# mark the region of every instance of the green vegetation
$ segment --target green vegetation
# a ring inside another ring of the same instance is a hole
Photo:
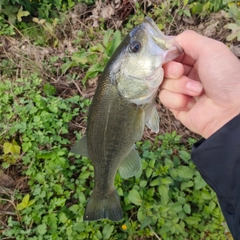
[[[87,69],[86,74],[84,78],[82,80],[82,84],[85,85],[87,80],[90,78],[94,78],[95,77],[100,73],[102,73],[107,62],[121,41],[121,35],[120,31],[115,31],[114,34],[112,29],[108,29],[104,34],[103,43],[98,43],[95,45],[90,47],[86,50],[83,48],[73,54],[70,59],[71,60],[67,59],[66,63],[63,64],[61,68],[62,72],[65,73],[69,68],[80,65],[82,69]],[[80,32],[78,35],[83,36],[84,32]],[[109,41],[109,40],[112,34],[113,35],[111,41]]]
[[[230,0],[223,0],[225,1],[223,2],[228,4],[229,11],[228,9],[227,17],[233,20],[234,22],[226,24],[225,27],[226,28],[231,30],[232,31],[231,34],[228,35],[227,40],[229,41],[233,41],[231,40],[238,39],[236,40],[240,41],[240,13],[239,2],[234,1]]]
[[[187,239],[192,240],[231,239],[214,193],[202,179],[190,157],[191,146],[196,140],[190,137],[182,137],[174,131],[135,143],[142,159],[142,172],[132,178],[125,180],[118,175],[115,182],[124,212],[123,221],[115,223],[107,220],[92,222],[83,222],[83,213],[93,185],[93,167],[88,158],[71,155],[69,150],[75,140],[82,137],[83,132],[78,131],[86,127],[87,113],[91,100],[83,97],[91,96],[92,86],[121,40],[123,35],[143,20],[146,11],[158,24],[159,28],[177,30],[177,18],[193,18],[199,21],[211,13],[225,9],[233,22],[225,26],[233,31],[226,40],[233,41],[239,38],[239,4],[233,1],[221,0],[186,1],[171,0],[163,1],[157,6],[153,4],[144,9],[143,1],[137,4],[124,23],[124,27],[110,28],[104,20],[100,19],[97,27],[82,23],[76,26],[66,12],[79,3],[94,4],[92,0],[76,1],[70,0],[47,0],[35,1],[5,0],[0,3],[0,36],[3,40],[0,47],[6,50],[9,44],[11,48],[1,59],[0,95],[0,178],[3,172],[13,176],[17,172],[16,180],[23,178],[28,188],[15,187],[16,191],[8,191],[8,186],[0,186],[0,239],[32,240],[57,239],[61,240],[82,239],[147,239],[182,240]],[[12,41],[12,35],[16,41]],[[4,206],[8,206],[6,212]]]
[[[133,178],[124,180],[117,176],[116,181],[117,190],[122,199],[124,214],[124,220],[119,223],[112,223],[106,220],[95,223],[83,222],[82,217],[87,198],[92,188],[93,168],[89,160],[83,157],[73,160],[65,146],[70,143],[64,136],[68,131],[67,123],[80,112],[88,107],[90,102],[77,96],[66,99],[54,96],[55,90],[50,84],[44,84],[43,91],[39,90],[41,81],[35,74],[26,79],[18,79],[14,84],[8,80],[2,81],[0,87],[1,105],[5,106],[1,111],[1,127],[4,133],[4,150],[2,167],[7,168],[12,164],[21,163],[22,172],[29,178],[28,184],[32,194],[25,194],[22,199],[18,191],[12,197],[17,201],[16,207],[17,219],[8,217],[8,228],[2,232],[3,236],[14,237],[20,239],[124,239],[128,236],[133,239],[140,235],[148,237],[158,234],[164,239],[183,239],[187,238],[194,239],[200,235],[202,239],[207,235],[211,239],[224,239],[224,230],[221,225],[223,218],[217,205],[216,198],[212,191],[208,188],[196,170],[185,147],[180,144],[181,137],[174,133],[156,137],[154,146],[150,141],[136,143],[142,157],[143,171]],[[189,145],[194,141],[189,138]]]

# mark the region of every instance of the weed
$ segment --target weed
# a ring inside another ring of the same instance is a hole
[[[39,90],[41,80],[33,74],[30,79],[17,79],[17,86],[6,80],[0,86],[4,107],[1,113],[1,119],[3,119],[4,139],[15,138],[22,151],[22,161],[25,167],[24,174],[29,177],[29,185],[31,192],[23,197],[21,201],[16,204],[21,223],[12,217],[8,217],[8,229],[2,232],[2,236],[20,239],[34,239],[38,238],[45,239],[136,239],[140,236],[147,237],[160,236],[164,239],[191,239],[204,238],[206,233],[212,239],[224,239],[224,230],[221,225],[223,217],[218,207],[216,197],[200,176],[191,160],[187,149],[180,144],[181,137],[174,133],[157,136],[154,146],[148,141],[136,143],[137,147],[142,157],[142,171],[135,177],[123,181],[118,174],[115,183],[118,192],[121,197],[122,204],[124,211],[124,218],[120,223],[115,223],[105,220],[98,222],[83,222],[83,214],[87,199],[92,188],[93,168],[89,160],[85,157],[77,158],[73,162],[69,159],[71,155],[64,146],[70,142],[62,136],[68,132],[67,123],[84,108],[88,107],[89,103],[77,96],[65,100],[54,96],[55,90],[50,84],[44,86],[44,93]],[[78,108],[72,109],[71,104],[78,104]],[[17,200],[20,195],[16,195]]]
[[[67,72],[70,68],[76,66],[80,66],[81,68],[88,69],[84,77],[81,82],[84,86],[89,78],[93,78],[95,77],[100,73],[102,73],[106,64],[110,57],[121,42],[121,33],[118,31],[114,32],[112,31],[114,30],[110,29],[106,31],[103,39],[103,43],[97,43],[96,45],[92,46],[87,49],[81,48],[80,51],[74,52],[70,59],[71,60],[67,59],[67,61],[62,65],[61,69],[63,74]]]
[[[228,8],[228,11],[226,15],[227,18],[232,18],[234,22],[233,23],[229,23],[224,26],[226,28],[230,30],[231,30],[231,35],[230,33],[227,37],[227,41],[231,41],[235,39],[237,39],[237,41],[240,41],[240,11],[239,4],[234,1],[230,0],[224,0],[223,3],[227,4]]]
[[[6,35],[8,36],[15,35],[15,33],[14,28],[12,24],[9,24],[5,21],[4,16],[4,15],[0,13],[0,35]]]
[[[189,4],[189,8],[190,8],[192,14],[199,14],[203,17],[212,12],[217,12],[223,9],[224,5],[222,0],[204,0],[198,1],[191,0],[187,1],[184,2],[187,2]]]

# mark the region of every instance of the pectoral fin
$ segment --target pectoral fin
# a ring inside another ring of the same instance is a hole
[[[135,135],[134,137],[135,141],[135,142],[141,140],[144,130],[145,124],[145,113],[144,109],[139,109],[138,113],[136,117],[135,126],[135,131],[134,129]]]
[[[87,143],[87,139],[86,136],[85,136],[74,144],[71,149],[70,152],[81,155],[81,156],[85,156],[88,157]]]
[[[134,147],[133,145],[133,147],[129,154],[128,155],[121,164],[119,168],[119,172],[121,176],[122,177],[126,179],[127,178],[129,178],[137,174],[141,169],[141,160],[138,154],[138,153]]]
[[[159,116],[155,106],[153,106],[149,109],[147,109],[146,114],[146,123],[147,127],[153,131],[153,132],[158,133],[159,131]]]

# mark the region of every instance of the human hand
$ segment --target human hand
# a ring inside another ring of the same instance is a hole
[[[184,52],[177,60],[169,62],[163,66],[165,74],[165,78],[160,87],[160,92],[159,96],[160,100],[166,107],[170,109],[176,118],[190,130],[207,138],[219,129],[225,124],[240,113],[240,62],[230,50],[223,43],[203,36],[188,30],[175,37],[175,42],[183,48]]]

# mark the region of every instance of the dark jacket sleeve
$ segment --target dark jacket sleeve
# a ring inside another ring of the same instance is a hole
[[[240,115],[238,115],[210,137],[207,139],[202,139],[194,144],[192,151],[192,158],[197,167],[197,168],[204,179],[216,193],[224,216],[234,239],[240,240]]]

